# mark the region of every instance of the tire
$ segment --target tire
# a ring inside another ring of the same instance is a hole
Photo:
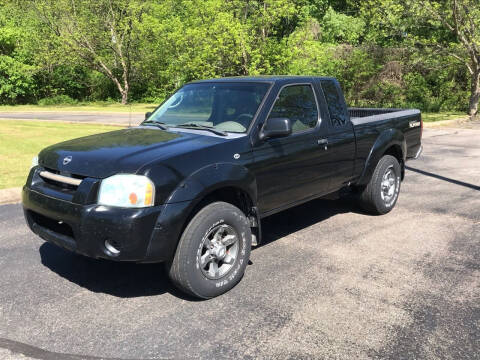
[[[212,298],[222,294],[233,288],[242,278],[249,259],[251,247],[251,231],[249,221],[240,209],[228,203],[222,202],[214,202],[201,209],[191,220],[185,229],[181,237],[174,257],[170,264],[167,264],[170,279],[177,288],[186,293],[195,297],[206,299]]]
[[[372,214],[381,215],[388,213],[393,209],[397,201],[400,190],[401,180],[401,168],[397,159],[390,155],[384,155],[379,161],[369,182],[360,192],[359,200],[363,209]],[[387,181],[390,185],[386,185]]]

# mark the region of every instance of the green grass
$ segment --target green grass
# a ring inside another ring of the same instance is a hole
[[[79,137],[118,129],[120,127],[105,125],[75,124],[58,122],[36,121],[28,121],[2,120],[0,123],[0,189],[14,187],[18,187],[24,184],[30,168],[32,158],[38,154],[40,150],[49,145],[63,141]]]
[[[37,105],[0,105],[0,112],[45,112],[52,111],[56,112],[61,111],[84,112],[119,112],[130,113],[128,112],[144,113],[153,110],[158,104],[135,103],[126,105],[121,105],[120,103],[104,102],[90,102],[86,103],[79,103],[74,105],[64,104],[43,106]]]
[[[453,120],[461,118],[465,118],[469,116],[468,115],[464,113],[460,112],[442,112],[438,113],[422,113],[422,117],[423,121],[428,122],[433,122],[447,120]]]

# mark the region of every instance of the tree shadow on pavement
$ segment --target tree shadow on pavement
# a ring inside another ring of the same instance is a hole
[[[412,171],[423,175],[431,177],[436,179],[441,180],[457,185],[466,187],[475,190],[480,191],[480,186],[468,183],[458,180],[450,178],[440,175],[436,174],[423,170],[406,166],[406,170]]]
[[[191,301],[199,300],[179,292],[170,282],[167,274],[162,264],[140,264],[125,262],[118,262],[101,259],[92,259],[63,249],[49,243],[43,243],[39,250],[42,264],[60,276],[84,288],[94,292],[103,293],[118,297],[125,298],[160,295],[168,293],[180,298]],[[362,212],[350,196],[338,198],[333,197],[332,199],[324,199],[314,200],[266,218],[262,220],[262,228],[263,240],[260,247],[340,213],[357,212]]]

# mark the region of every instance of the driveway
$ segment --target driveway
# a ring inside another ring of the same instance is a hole
[[[226,295],[207,301],[196,301],[184,296],[171,287],[160,265],[140,265],[94,260],[72,254],[38,239],[25,227],[20,205],[0,206],[0,356],[11,360],[20,356],[48,359],[113,358],[229,358],[362,359],[367,358],[480,359],[480,131],[472,129],[426,129],[424,136],[424,153],[420,159],[409,163],[398,204],[394,211],[384,216],[367,216],[347,197],[317,200],[265,219],[262,227],[267,243],[252,251],[251,262],[241,283]]]
[[[119,113],[97,112],[89,112],[85,111],[81,112],[64,112],[66,111],[51,112],[47,111],[43,112],[39,111],[40,112],[0,112],[0,121],[5,119],[9,120],[13,119],[26,120],[42,120],[65,121],[84,123],[102,123],[128,125],[138,125],[146,116],[142,113],[133,112],[131,113]]]

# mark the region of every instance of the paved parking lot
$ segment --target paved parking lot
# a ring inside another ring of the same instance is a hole
[[[20,357],[75,359],[94,357],[111,358],[303,358],[480,359],[480,129],[426,129],[424,136],[424,154],[419,160],[410,162],[397,207],[391,214],[378,217],[366,215],[348,198],[317,200],[266,219],[262,228],[268,243],[252,251],[251,263],[242,282],[226,295],[207,301],[194,301],[177,292],[169,284],[161,266],[127,264],[94,260],[71,254],[36,238],[25,226],[20,205],[0,206],[0,358],[13,359]]]

